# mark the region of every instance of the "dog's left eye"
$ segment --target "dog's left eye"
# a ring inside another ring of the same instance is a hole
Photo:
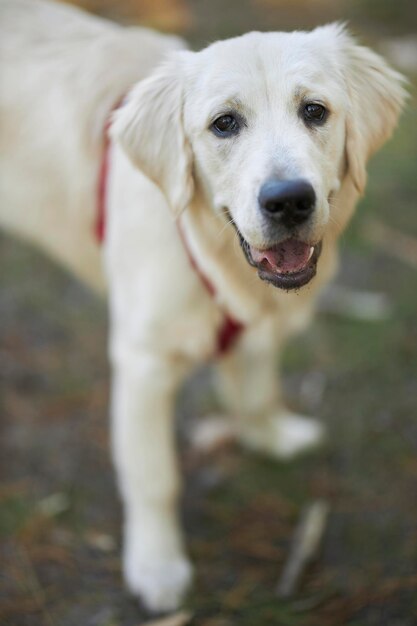
[[[218,118],[212,123],[211,128],[216,135],[222,137],[227,137],[236,134],[239,130],[239,124],[236,118],[232,115],[223,115]]]
[[[327,109],[323,105],[316,103],[307,103],[304,107],[303,116],[304,114],[304,119],[308,122],[312,123],[316,122],[323,122],[327,115]]]

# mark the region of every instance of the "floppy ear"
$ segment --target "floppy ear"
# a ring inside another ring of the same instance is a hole
[[[366,182],[366,164],[370,156],[381,147],[386,140],[390,137],[396,125],[407,94],[403,86],[405,79],[402,75],[390,68],[383,58],[369,49],[359,45],[344,32],[344,72],[349,94],[350,102],[346,125],[346,149],[348,170],[359,193],[363,194]]]
[[[183,63],[185,56],[192,53],[181,51],[172,54],[169,60],[157,68],[152,75],[138,83],[129,94],[126,103],[114,114],[111,132],[112,137],[119,142],[133,163],[161,188],[176,217],[189,204],[193,193],[192,162],[192,152],[184,132],[183,119]]]

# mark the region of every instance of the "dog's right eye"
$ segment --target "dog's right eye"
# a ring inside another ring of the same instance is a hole
[[[223,115],[218,118],[212,123],[211,128],[216,135],[222,137],[228,137],[235,134],[239,131],[239,124],[236,118],[232,115]]]

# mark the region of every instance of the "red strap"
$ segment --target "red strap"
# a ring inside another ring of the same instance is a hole
[[[218,328],[217,343],[217,353],[220,355],[224,354],[230,349],[231,349],[240,336],[244,329],[244,325],[239,321],[235,319],[227,313],[225,312],[222,325]],[[216,291],[214,286],[200,268],[192,254],[187,242],[179,221],[177,223],[179,233],[191,265],[198,275],[201,281],[210,295],[214,298],[216,294]]]
[[[101,244],[105,238],[106,226],[106,208],[107,186],[110,163],[109,152],[110,154],[110,142],[108,134],[108,130],[110,125],[110,119],[108,119],[104,128],[103,149],[102,158],[99,171],[97,189],[97,206],[94,230],[97,241]],[[225,312],[223,322],[218,331],[217,342],[217,353],[221,355],[227,352],[236,342],[244,329],[244,325]],[[207,277],[200,269],[188,246],[185,236],[178,221],[178,230],[191,265],[198,275],[201,281],[209,294],[214,298],[216,294],[214,286]],[[119,104],[114,109],[118,108]]]
[[[103,241],[105,236],[106,220],[106,208],[107,186],[109,167],[109,162],[110,142],[108,132],[110,125],[110,118],[108,118],[105,125],[103,136],[103,149],[99,172],[97,190],[97,206],[94,230],[97,241],[101,244]],[[117,105],[114,110],[120,105]]]
[[[244,325],[240,322],[236,320],[228,315],[225,315],[222,326],[218,329],[217,344],[217,351],[219,355],[225,354],[228,350],[232,348],[242,333],[244,329]]]

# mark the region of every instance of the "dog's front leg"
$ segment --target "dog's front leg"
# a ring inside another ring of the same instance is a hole
[[[130,590],[141,597],[147,607],[155,611],[171,610],[179,605],[191,581],[191,567],[184,551],[177,504],[180,487],[180,481],[175,450],[175,438],[173,420],[173,411],[175,392],[182,379],[183,365],[167,357],[148,353],[138,353],[128,347],[122,354],[113,355],[114,374],[112,396],[113,453],[125,514],[123,563],[125,580]]]
[[[315,420],[291,413],[284,405],[277,370],[279,353],[284,339],[274,319],[266,318],[261,323],[246,331],[233,351],[225,355],[218,363],[219,389],[228,412],[237,418],[236,427],[237,435],[244,446],[279,459],[288,459],[320,443],[323,437],[323,429],[320,423]]]

